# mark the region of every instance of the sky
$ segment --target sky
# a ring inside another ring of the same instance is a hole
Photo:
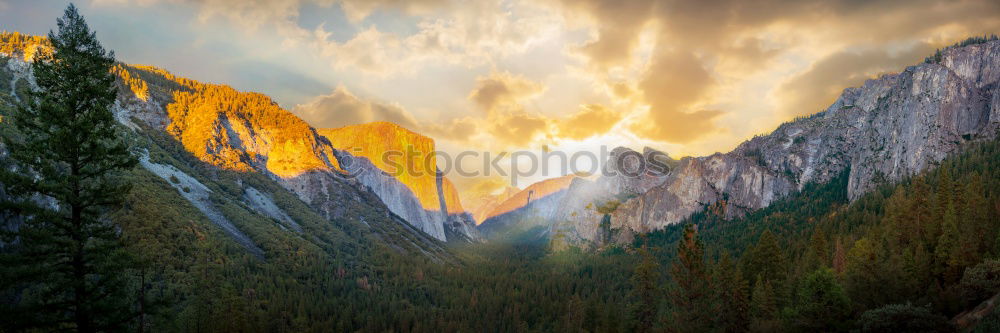
[[[941,1],[773,0],[754,1],[560,0],[521,1],[381,0],[79,0],[77,6],[106,47],[115,51],[118,59],[128,63],[154,65],[199,81],[228,84],[240,90],[262,92],[319,129],[380,120],[391,121],[435,139],[440,149],[453,154],[463,150],[492,151],[540,150],[592,151],[601,146],[651,147],[680,158],[729,151],[746,138],[769,132],[782,122],[823,110],[846,88],[859,85],[867,79],[915,65],[936,49],[975,35],[1000,32],[1000,1],[980,0]],[[68,2],[55,0],[0,0],[0,29],[41,35],[51,29]],[[457,180],[459,187],[473,187],[479,179]],[[490,190],[502,183],[489,179]],[[560,174],[538,175],[535,180]]]

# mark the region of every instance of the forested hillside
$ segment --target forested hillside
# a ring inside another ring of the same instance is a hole
[[[691,243],[681,246],[685,226],[676,226],[649,234],[634,245],[651,249],[665,269],[670,266],[669,294],[700,295],[687,300],[676,297],[664,297],[665,318],[693,316],[693,312],[714,310],[737,316],[739,324],[757,330],[782,329],[857,328],[886,326],[903,319],[948,328],[944,321],[998,293],[1000,205],[997,190],[1000,186],[1000,145],[994,142],[975,146],[928,171],[896,185],[887,184],[849,204],[844,174],[823,185],[809,185],[800,193],[741,219],[725,221],[712,208],[685,221],[700,244],[699,258],[680,260],[677,254],[695,247]],[[697,327],[732,327],[733,323],[704,319]],[[694,270],[679,282],[675,269]],[[668,320],[666,326],[686,326],[679,321]],[[694,280],[710,281],[703,285],[685,283]],[[717,297],[735,297],[736,303]]]

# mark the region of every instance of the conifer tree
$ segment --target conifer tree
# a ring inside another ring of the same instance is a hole
[[[963,196],[961,226],[960,230],[964,237],[961,242],[965,251],[965,263],[967,267],[979,261],[982,254],[987,253],[991,250],[991,240],[987,236],[995,233],[996,229],[989,219],[989,209],[983,187],[983,178],[977,173],[973,173],[963,190]]]
[[[898,186],[891,196],[887,199],[886,204],[885,215],[882,220],[882,233],[886,240],[890,246],[901,248],[909,245],[916,234],[911,225],[912,220],[910,214],[910,209],[907,196]]]
[[[671,305],[672,313],[668,327],[680,332],[705,332],[709,327],[713,317],[710,278],[706,269],[702,244],[698,239],[696,230],[693,225],[688,224],[684,229],[682,238],[678,245],[677,256],[671,266],[670,273],[674,283],[668,294]]]
[[[856,301],[866,304],[874,304],[872,288],[879,288],[881,272],[878,268],[878,254],[874,244],[869,238],[863,238],[856,241],[853,246],[848,252],[845,273],[845,280],[849,291]]]
[[[810,240],[809,255],[810,262],[809,264],[811,268],[822,267],[830,267],[830,258],[828,245],[825,233],[821,230],[817,229],[813,234]]]
[[[851,303],[843,289],[837,282],[831,269],[823,267],[808,275],[799,286],[796,295],[795,307],[789,313],[794,326],[806,332],[831,331],[842,330],[846,328],[851,312]]]
[[[923,246],[934,245],[939,234],[939,226],[933,218],[933,214],[930,197],[930,189],[924,177],[916,177],[913,182],[912,186],[913,190],[909,202],[909,214],[913,224],[916,228],[916,232]]]
[[[122,204],[129,187],[120,177],[121,172],[134,166],[136,162],[122,138],[110,109],[116,98],[115,79],[109,71],[114,62],[113,54],[102,47],[74,6],[70,5],[58,22],[58,29],[48,35],[53,52],[40,54],[31,65],[38,87],[10,118],[14,134],[3,137],[3,143],[16,167],[0,170],[0,181],[10,196],[4,199],[2,207],[7,218],[5,224],[15,224],[7,235],[0,260],[4,274],[2,282],[3,293],[16,300],[10,309],[1,309],[2,321],[12,329],[73,330],[81,332],[116,330],[133,318],[126,273],[136,265],[121,243],[116,226],[108,221],[106,213]]]
[[[949,204],[942,217],[942,230],[935,251],[935,255],[938,269],[942,278],[946,282],[951,282],[956,280],[959,276],[958,267],[960,263],[957,255],[961,250],[961,246],[959,242],[960,235],[958,214],[954,204]]]
[[[750,318],[753,331],[777,331],[777,326],[776,318],[777,312],[777,305],[773,288],[770,282],[765,279],[762,276],[758,276],[751,295]]]
[[[943,224],[944,216],[952,202],[954,189],[954,184],[948,164],[944,164],[938,171],[938,182],[935,189],[934,202],[935,211],[934,212],[935,218],[939,224]],[[935,242],[939,239],[935,238]]]
[[[749,260],[745,263],[749,266],[744,269],[750,278],[754,278],[758,275],[773,283],[779,283],[784,280],[786,272],[786,264],[784,252],[779,245],[775,236],[770,230],[765,230],[761,235],[756,245],[749,252]]]
[[[633,292],[632,296],[633,302],[631,311],[634,319],[634,332],[652,332],[659,309],[660,298],[659,279],[659,265],[654,257],[644,245],[638,252],[641,257],[641,261],[636,267],[632,278],[633,288]]]
[[[846,267],[846,251],[845,251],[841,240],[838,237],[835,242],[834,252],[831,265],[834,272],[839,275],[843,273]]]
[[[738,268],[732,261],[728,252],[724,252],[716,264],[712,280],[715,286],[714,290],[717,306],[715,322],[718,329],[724,332],[744,332],[748,330],[749,324],[749,298],[747,284]]]

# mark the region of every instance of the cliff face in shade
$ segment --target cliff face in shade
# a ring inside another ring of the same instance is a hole
[[[557,205],[576,176],[570,175],[556,178],[544,180],[533,184],[522,190],[500,204],[490,212],[482,223],[477,227],[485,237],[503,229],[511,227],[529,227],[539,225],[546,225],[559,210]]]
[[[343,151],[338,150],[337,155],[351,180],[370,191],[382,201],[391,211],[405,220],[415,227],[440,240],[446,240],[444,229],[445,214],[441,211],[440,206],[426,210],[412,190],[393,176],[377,167],[366,157],[356,157]]]

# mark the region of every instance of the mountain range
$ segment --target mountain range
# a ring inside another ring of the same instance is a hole
[[[995,139],[1000,123],[1000,41],[946,49],[936,59],[867,81],[861,87],[849,88],[826,110],[782,124],[770,134],[754,137],[730,152],[670,161],[674,167],[664,175],[615,176],[586,179],[570,175],[543,181],[519,190],[511,187],[496,195],[483,195],[464,207],[453,183],[422,157],[435,151],[434,140],[387,121],[317,130],[264,95],[238,91],[225,85],[200,83],[152,66],[118,64],[115,68],[121,92],[115,108],[117,119],[135,131],[154,131],[168,135],[198,160],[223,170],[263,174],[326,218],[347,218],[344,200],[367,201],[366,205],[385,207],[385,214],[438,241],[473,241],[511,227],[543,227],[542,234],[566,245],[587,247],[630,242],[634,236],[681,222],[692,214],[711,208],[728,218],[741,216],[803,189],[806,184],[826,182],[845,170],[849,173],[848,192],[852,200],[883,183],[895,181],[929,168],[969,143]],[[4,89],[16,98],[19,82],[32,82],[29,62],[42,38],[5,36],[4,52],[11,57],[4,67]],[[408,147],[418,152],[402,163],[414,166],[416,173],[398,172],[381,157],[386,151],[405,151]],[[295,223],[265,202],[256,190],[247,189],[247,202],[296,230]],[[187,179],[169,166],[146,160],[142,165],[161,176],[172,175]],[[238,229],[220,223],[237,241],[248,243]],[[625,147],[613,151],[611,158],[632,151]],[[656,152],[647,148],[642,155]]]

